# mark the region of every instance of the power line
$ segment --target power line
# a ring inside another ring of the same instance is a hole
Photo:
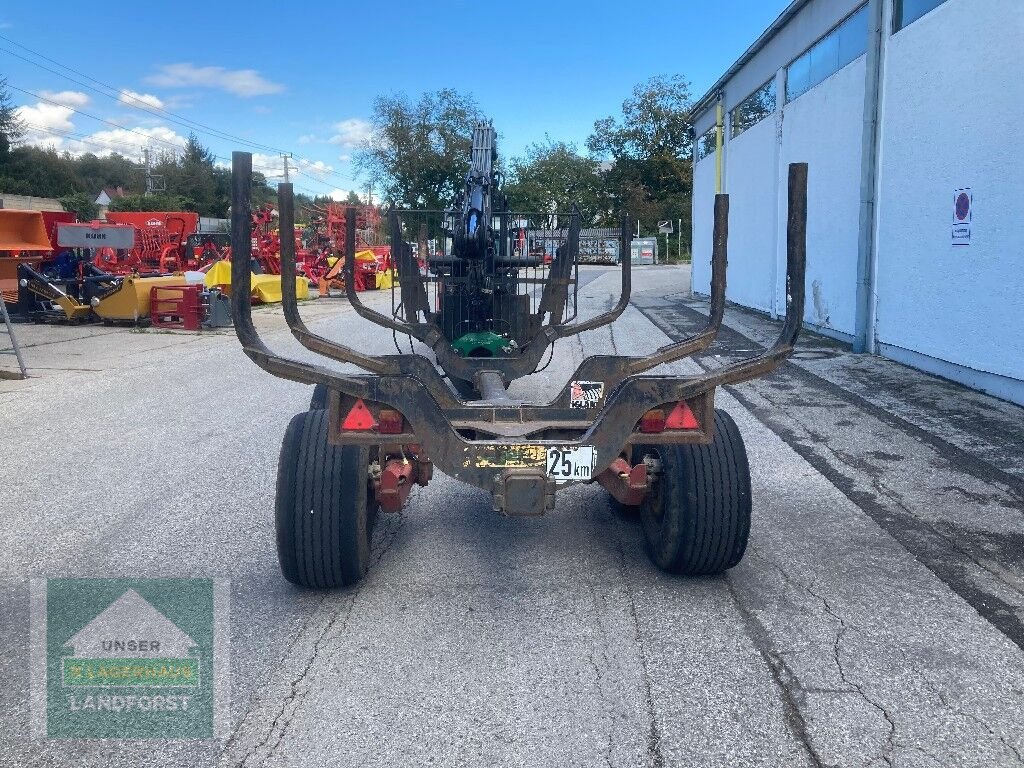
[[[335,185],[321,179],[317,178],[317,177],[298,168],[293,169],[297,173],[311,180],[324,185],[333,189]]]
[[[182,146],[141,132],[130,128],[127,128],[114,122],[96,116],[78,109],[44,97],[36,93],[8,83],[7,86],[12,89],[36,98],[43,102],[70,110],[70,111],[111,126],[117,129],[132,133],[143,137],[150,141],[155,141],[164,144],[177,150],[183,149]]]
[[[3,51],[24,61],[102,95],[128,107],[160,117],[180,126],[193,130],[197,127],[219,139],[237,142],[250,147],[262,149],[277,154],[285,154],[285,150],[242,138],[183,116],[161,107],[157,107],[133,100],[125,102],[122,97],[124,89],[120,89],[55,60],[1,34],[0,39],[11,44],[59,67],[97,84],[111,93],[107,93],[80,81],[66,74],[52,69],[6,48],[0,48]],[[347,181],[347,177],[332,169],[322,169],[323,173],[330,174]],[[295,156],[296,160],[313,163],[306,158]],[[19,88],[14,89],[25,92]]]
[[[142,147],[138,145],[134,145],[121,142],[102,142],[91,139],[85,134],[81,134],[70,132],[64,132],[28,123],[25,126],[32,131],[50,134],[54,136],[71,139],[83,144],[87,144],[106,149],[117,147],[129,148],[141,153]]]
[[[197,128],[204,129],[198,132],[208,132],[223,140],[228,140],[276,153],[281,151],[274,147],[238,137],[157,106],[150,105],[125,95],[125,89],[119,89],[89,76],[18,43],[0,34],[0,39],[17,46],[43,59],[100,85],[105,91],[78,80],[62,72],[50,68],[6,48],[0,47],[0,50],[46,71],[64,78],[80,86],[132,108],[154,115],[191,130]]]
[[[118,148],[123,148],[133,150],[137,153],[142,153],[144,149],[142,146],[113,141],[109,142],[101,142],[90,139],[87,135],[66,131],[59,131],[54,129],[27,123],[26,127],[34,132],[39,132],[76,141],[82,144],[88,144],[103,149],[114,151]],[[315,192],[307,187],[296,184],[294,188],[312,196],[322,196],[322,193]],[[230,164],[230,159],[212,153],[210,158]],[[314,181],[332,187],[329,183],[320,180],[308,174],[301,174]],[[281,178],[282,174],[269,175],[265,174],[266,178]],[[290,169],[301,173],[298,169]],[[137,165],[142,163],[136,160]]]

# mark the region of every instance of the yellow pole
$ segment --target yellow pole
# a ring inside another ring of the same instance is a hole
[[[721,98],[719,98],[716,113],[716,194],[721,194],[723,190],[722,186],[724,129],[724,107]]]

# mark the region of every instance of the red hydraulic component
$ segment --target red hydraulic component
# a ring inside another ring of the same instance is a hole
[[[376,499],[383,512],[399,512],[405,504],[413,484],[425,487],[432,478],[433,464],[425,455],[418,454],[408,458],[404,456],[388,459],[379,474],[374,480]]]
[[[633,468],[624,458],[620,457],[612,462],[610,466],[596,477],[597,482],[622,504],[629,506],[635,506],[640,504],[649,488],[646,464],[642,462]]]
[[[151,323],[154,327],[177,328],[188,330],[201,330],[204,309],[201,294],[204,286],[199,284],[175,286],[154,286],[150,292],[150,315]]]
[[[382,510],[386,512],[396,512],[400,511],[406,500],[412,487],[416,464],[404,459],[391,459],[385,465],[381,472],[376,489],[376,499]]]

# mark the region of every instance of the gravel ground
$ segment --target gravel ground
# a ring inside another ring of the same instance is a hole
[[[0,764],[15,766],[639,765],[984,766],[1021,764],[1024,751],[1024,426],[1024,410],[817,337],[806,335],[794,360],[771,377],[719,392],[718,403],[733,415],[744,434],[752,469],[754,521],[747,557],[723,578],[681,579],[657,571],[645,556],[638,520],[613,511],[600,487],[575,487],[559,495],[556,511],[537,519],[498,518],[486,495],[442,476],[413,495],[403,514],[384,517],[374,536],[374,565],[361,585],[318,595],[293,588],[280,577],[274,548],[272,506],[277,455],[285,424],[308,404],[311,388],[273,378],[247,360],[230,331],[192,335],[107,327],[18,327],[33,379],[0,383],[0,496],[5,526],[0,609]],[[205,741],[50,741],[30,738],[28,578],[70,576],[205,576],[231,581],[231,719],[228,737]],[[615,326],[559,342],[550,367],[515,390],[543,400],[560,387],[584,354],[647,352],[697,328],[707,305],[687,293],[687,268],[637,268],[633,304]],[[365,349],[393,349],[391,335],[358,319],[343,300],[319,300],[304,309],[312,328]],[[682,371],[718,366],[769,341],[779,324],[731,308],[717,346]],[[602,311],[617,297],[616,275],[604,268],[585,268],[580,298],[583,315]],[[304,358],[272,307],[255,317],[273,347]]]

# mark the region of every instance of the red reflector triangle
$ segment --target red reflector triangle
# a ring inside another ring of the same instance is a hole
[[[666,421],[666,429],[687,430],[700,429],[700,424],[690,408],[685,401],[679,401],[669,416]]]
[[[345,418],[342,424],[342,430],[368,430],[377,426],[377,421],[365,404],[361,399],[357,399]]]

